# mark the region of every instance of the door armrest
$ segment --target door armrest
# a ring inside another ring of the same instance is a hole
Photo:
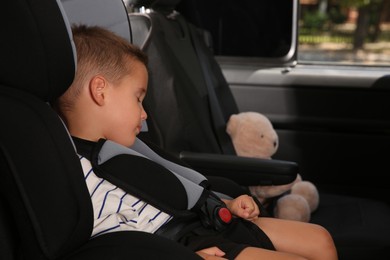
[[[180,153],[180,158],[194,169],[205,175],[225,177],[234,181],[241,185],[249,186],[264,185],[278,185],[290,183],[296,179],[298,172],[298,165],[296,162],[271,159],[264,159],[244,157],[233,155],[202,153],[184,151]]]

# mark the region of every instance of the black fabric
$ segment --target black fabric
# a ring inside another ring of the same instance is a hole
[[[70,255],[66,256],[63,260],[94,260],[99,259],[104,260],[142,259],[149,260],[161,259],[178,260],[198,260],[203,258],[200,257],[188,248],[176,243],[172,243],[172,241],[149,233],[133,231],[129,232],[123,231],[125,232],[118,232],[108,233],[97,237],[90,240],[89,243],[83,246],[78,250]]]
[[[319,224],[327,228],[332,235],[338,250],[339,259],[363,260],[370,259],[390,259],[390,242],[389,238],[390,230],[390,208],[387,203],[370,199],[351,197],[353,196],[343,196],[326,193],[321,193],[320,207],[312,214],[311,222]]]
[[[20,232],[23,244],[23,250],[27,252],[33,251],[32,255],[42,254],[48,257],[55,257],[75,248],[88,240],[92,229],[92,206],[79,162],[74,149],[59,117],[47,104],[28,94],[1,86],[0,91],[0,117],[4,127],[0,127],[0,142],[3,161],[1,168],[2,180],[0,184],[2,194],[12,206],[11,211],[16,224],[15,228]],[[40,252],[36,252],[36,246],[40,247]]]
[[[232,141],[226,131],[226,122],[230,119],[225,117],[218,98],[215,92],[215,88],[213,82],[211,78],[212,74],[209,73],[210,69],[209,66],[208,57],[212,56],[212,52],[208,53],[209,49],[201,47],[205,44],[202,37],[200,36],[194,27],[190,27],[188,23],[185,23],[185,21],[181,21],[182,26],[189,26],[189,32],[192,44],[197,55],[203,74],[208,92],[210,110],[213,120],[212,120],[215,132],[222,150],[226,154],[236,154]]]
[[[182,238],[179,242],[187,246],[195,251],[205,248],[216,246],[226,253],[224,257],[230,260],[234,259],[244,248],[252,246],[250,247],[267,248],[265,249],[275,250],[274,246],[265,233],[254,224],[252,222],[237,218],[236,217],[229,226],[229,228],[222,232],[216,233],[210,230],[206,230],[202,227],[196,228]]]
[[[126,154],[121,154],[113,157],[100,165],[97,162],[101,148],[106,140],[101,139],[99,142],[91,142],[72,137],[79,153],[91,161],[95,174],[99,177],[107,180],[126,191],[144,200],[154,206],[172,215],[179,216],[189,216],[193,214],[184,214],[187,212],[187,194],[185,189],[179,180],[171,172],[161,165],[143,157]]]
[[[12,210],[2,194],[0,197],[0,250],[1,254],[0,255],[1,259],[15,259],[20,251],[18,247],[20,240],[17,233],[18,232],[14,232],[13,228],[16,224],[9,213]],[[0,159],[0,165],[3,163]]]
[[[88,194],[86,187],[82,182],[81,168],[63,125],[56,114],[44,101],[49,101],[62,94],[73,80],[75,67],[73,51],[68,32],[57,3],[50,0],[37,1],[23,0],[10,0],[4,2],[0,10],[1,34],[5,36],[0,41],[0,117],[2,124],[0,131],[0,172],[1,176],[0,193],[2,200],[8,207],[4,219],[11,229],[0,231],[6,237],[8,249],[2,251],[9,257],[27,257],[35,259],[55,258],[73,250],[88,240],[92,229],[92,210],[90,200],[84,196]]]
[[[175,215],[181,214],[169,209],[187,210],[187,195],[185,189],[178,179],[161,165],[154,163],[150,163],[150,160],[140,157],[128,155],[118,155],[109,160],[97,168],[94,168],[95,172],[99,177],[103,177],[113,183],[121,182],[122,184],[117,186],[126,187],[127,191],[138,196],[143,192],[139,189],[143,186],[148,186],[148,191],[150,192],[144,194],[143,199],[156,207],[161,203],[159,207],[168,213]],[[132,173],[139,172],[136,178],[132,177]],[[133,172],[123,171],[123,169],[129,169],[130,166]],[[126,184],[131,183],[131,185]]]
[[[192,151],[201,152],[222,153],[221,148],[217,140],[212,121],[209,104],[208,93],[200,66],[194,53],[190,37],[187,28],[182,28],[179,22],[175,19],[168,19],[160,14],[151,12],[150,16],[154,24],[153,31],[149,44],[145,50],[150,58],[148,67],[150,72],[148,92],[143,103],[148,116],[147,120],[149,132],[140,134],[145,138],[149,138],[160,147],[177,155],[182,151]],[[137,22],[130,16],[131,22]],[[171,27],[178,29],[173,32]]]
[[[4,0],[0,12],[0,23],[4,26],[1,26],[0,31],[2,38],[0,42],[0,83],[31,93],[45,101],[51,101],[65,91],[72,82],[75,71],[75,66],[72,48],[66,28],[60,11],[55,0],[42,0],[38,3],[34,0]]]

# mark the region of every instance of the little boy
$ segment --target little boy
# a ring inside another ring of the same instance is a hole
[[[162,210],[156,205],[152,205],[131,194],[97,175],[88,156],[80,156],[93,149],[102,140],[109,140],[125,147],[131,147],[136,141],[136,137],[141,130],[142,122],[148,117],[141,104],[146,94],[148,81],[147,58],[143,52],[123,39],[101,27],[73,26],[73,32],[77,53],[77,71],[74,81],[70,87],[59,99],[54,106],[65,123],[76,145],[84,171],[86,183],[90,193],[94,211],[94,227],[92,237],[115,231],[134,230],[155,233],[172,221],[172,215]],[[338,257],[330,234],[319,225],[261,217],[259,208],[251,196],[243,195],[231,200],[224,200],[227,207],[235,217],[224,231],[203,228],[203,232],[189,232],[177,241],[192,249],[204,259],[291,259],[334,260]],[[126,171],[131,174],[131,168]]]

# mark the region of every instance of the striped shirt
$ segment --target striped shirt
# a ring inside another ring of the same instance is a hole
[[[128,230],[137,231],[142,231],[150,233],[154,233],[158,228],[173,218],[167,214],[147,203],[127,193],[123,190],[107,181],[95,175],[92,168],[90,161],[84,157],[79,156],[86,182],[92,201],[94,213],[94,226],[91,238],[105,233]]]

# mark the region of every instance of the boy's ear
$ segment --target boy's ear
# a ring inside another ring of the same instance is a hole
[[[105,78],[101,76],[97,75],[98,76],[94,76],[90,81],[89,85],[89,89],[91,96],[91,97],[96,104],[100,105],[100,106],[104,104],[106,91],[107,89],[107,82]]]

